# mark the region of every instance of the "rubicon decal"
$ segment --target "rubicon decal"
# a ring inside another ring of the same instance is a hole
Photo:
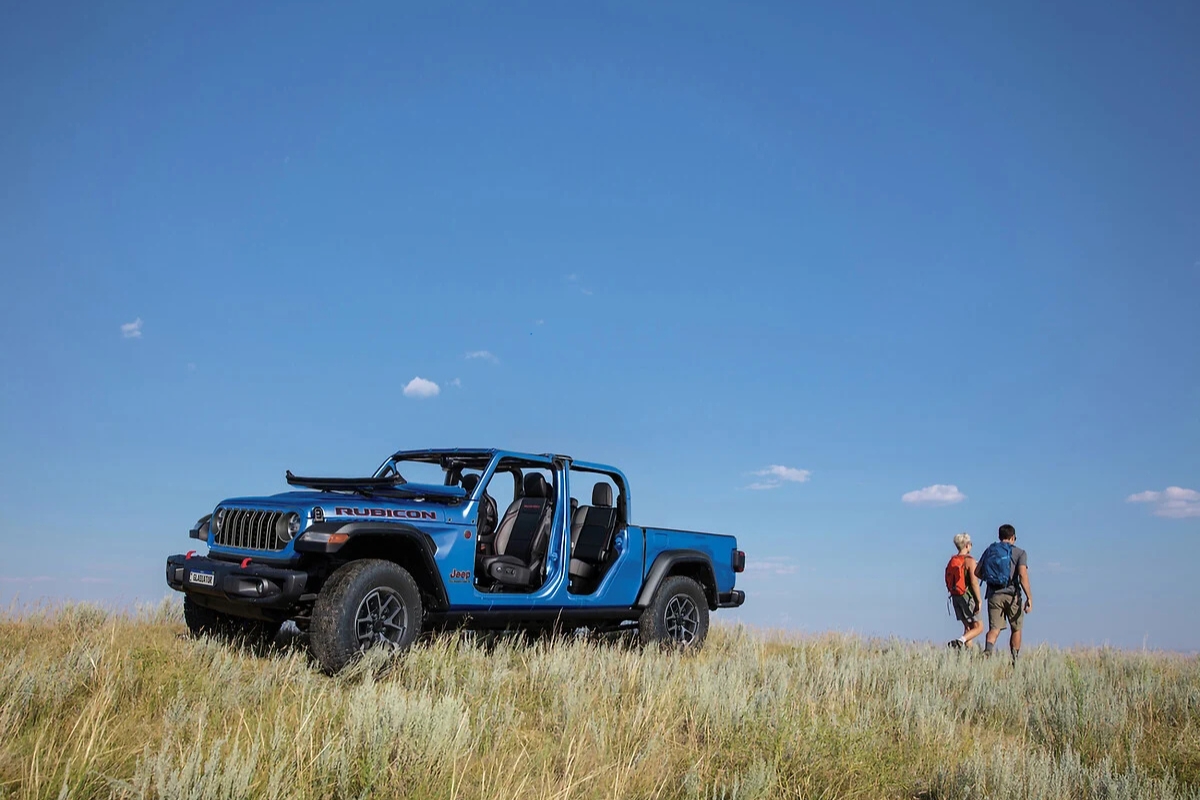
[[[423,520],[438,520],[438,514],[432,511],[405,509],[374,508],[335,507],[334,516],[350,516],[380,518],[410,519]]]

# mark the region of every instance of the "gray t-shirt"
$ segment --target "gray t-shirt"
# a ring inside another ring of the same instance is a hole
[[[1027,553],[1024,549],[1012,545],[1010,585],[995,588],[989,583],[984,596],[988,598],[997,595],[1015,595],[1021,592],[1019,581],[1017,577],[1018,566],[1028,566]]]

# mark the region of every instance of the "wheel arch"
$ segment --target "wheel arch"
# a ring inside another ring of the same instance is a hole
[[[655,559],[651,566],[635,603],[636,608],[646,608],[650,603],[659,585],[668,577],[680,575],[696,580],[704,591],[710,610],[716,610],[718,606],[718,594],[715,573],[709,556],[700,550],[679,549],[662,552]]]
[[[348,534],[350,538],[330,556],[338,562],[350,562],[365,559],[379,559],[393,562],[410,573],[420,589],[424,608],[433,611],[442,611],[448,607],[448,597],[434,558],[436,547],[428,535],[413,526],[402,524],[349,523],[336,525],[328,532]]]

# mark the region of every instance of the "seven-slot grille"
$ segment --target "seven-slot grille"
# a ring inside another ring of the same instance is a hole
[[[227,508],[225,514],[220,533],[216,534],[214,540],[216,545],[243,549],[266,550],[279,550],[286,545],[286,541],[281,542],[276,535],[276,524],[284,512],[261,509]]]

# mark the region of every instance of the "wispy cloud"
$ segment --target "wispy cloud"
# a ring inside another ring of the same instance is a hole
[[[799,566],[791,557],[781,556],[772,556],[748,560],[745,566],[745,572],[750,573],[777,575],[793,575],[799,571]]]
[[[762,479],[751,484],[744,488],[755,490],[769,490],[778,488],[787,483],[804,483],[809,481],[812,471],[779,465],[771,465],[763,469],[753,472],[753,475]]]
[[[544,319],[537,319],[534,324],[539,326],[544,325],[545,321]]]
[[[456,388],[461,388],[462,384],[461,380],[457,377],[448,382],[448,386]]]
[[[904,503],[912,505],[939,506],[957,504],[968,498],[956,485],[935,484],[921,489],[908,492],[903,495],[901,499]]]
[[[0,575],[0,583],[30,584],[48,582],[54,580],[52,576],[43,575],[29,576],[18,576]]]
[[[1176,486],[1171,486],[1162,491],[1146,491],[1131,495],[1125,501],[1131,503],[1145,503],[1151,506],[1155,515],[1160,517],[1178,519],[1196,517],[1200,517],[1200,492]]]
[[[403,394],[409,398],[424,399],[431,398],[438,395],[440,391],[438,384],[432,381],[419,377],[415,377],[403,388]]]
[[[580,293],[586,296],[592,296],[594,293],[592,288],[584,286],[580,286],[581,280],[580,276],[576,273],[571,273],[566,276],[566,280],[568,283],[575,284],[575,288],[579,289]]]
[[[143,321],[139,316],[135,321],[120,325],[121,334],[123,338],[142,338]]]
[[[494,364],[499,362],[499,358],[487,350],[478,350],[476,351],[472,351],[465,354],[465,359],[470,360],[483,360]]]

